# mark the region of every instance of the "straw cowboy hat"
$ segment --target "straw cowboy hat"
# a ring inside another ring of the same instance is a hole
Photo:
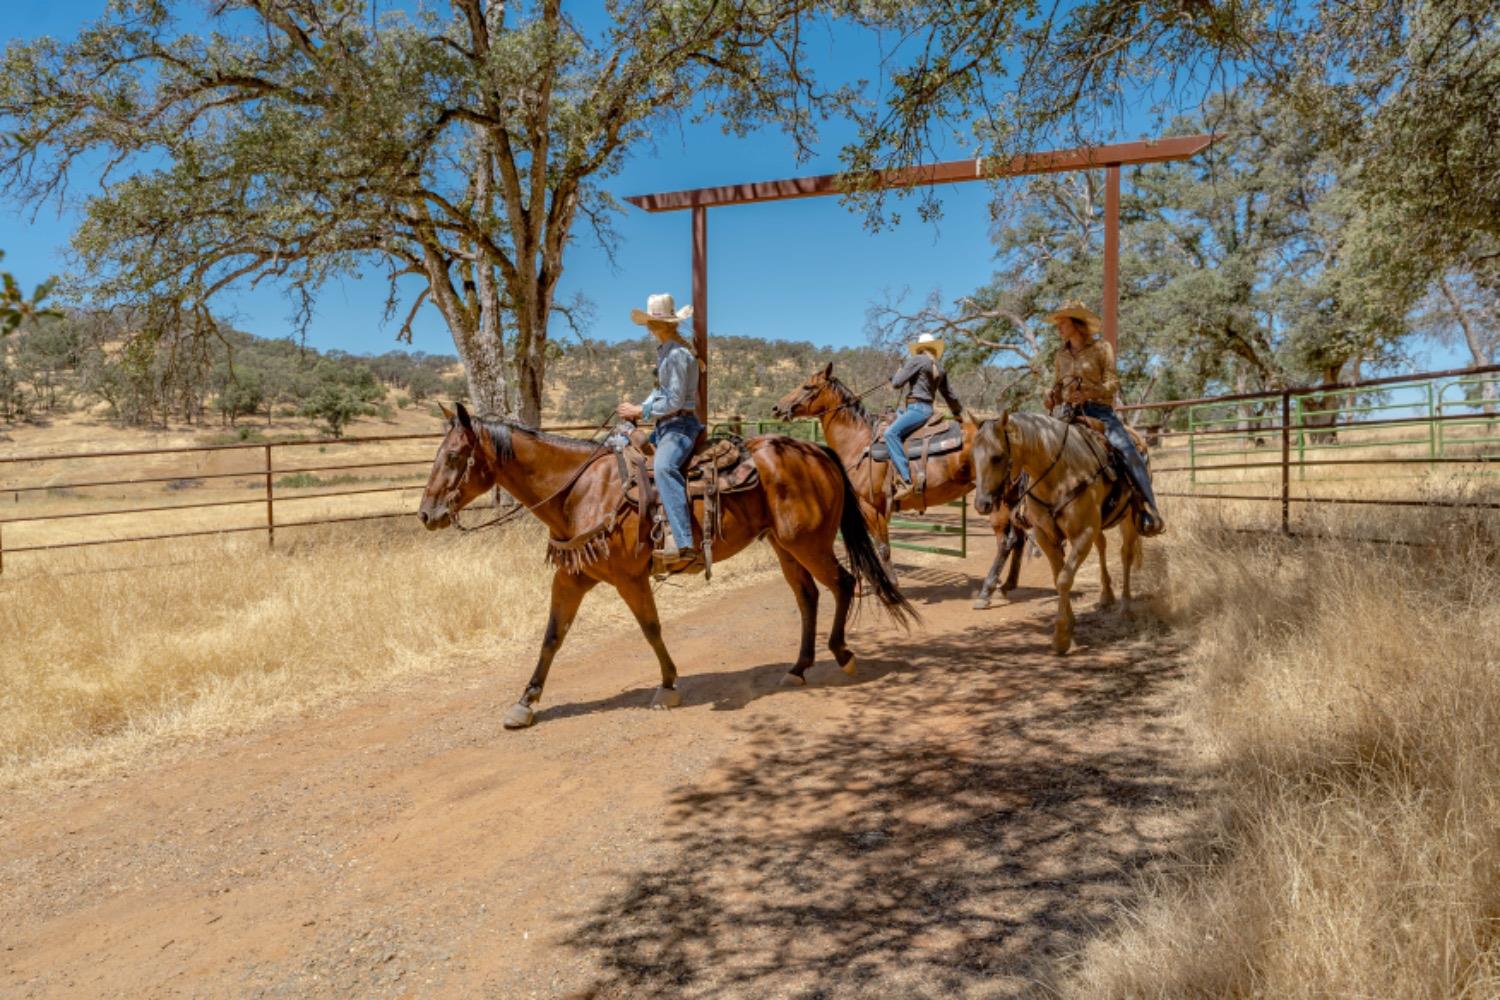
[[[937,358],[941,357],[945,349],[945,342],[928,332],[922,332],[916,340],[909,345],[909,351],[913,354],[921,352],[926,352]]]
[[[632,309],[631,320],[638,325],[646,325],[650,323],[663,323],[675,326],[693,315],[693,306],[690,304],[676,310],[672,294],[663,293],[648,296],[647,310]]]
[[[1086,306],[1082,301],[1074,299],[1068,302],[1061,308],[1051,314],[1047,318],[1048,322],[1056,323],[1060,318],[1071,318],[1077,320],[1092,334],[1098,333],[1102,325],[1100,317]]]

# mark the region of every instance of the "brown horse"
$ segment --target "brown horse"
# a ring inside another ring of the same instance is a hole
[[[880,541],[881,559],[890,565],[890,520],[893,514],[886,490],[889,462],[875,462],[869,450],[875,439],[875,425],[857,395],[832,374],[831,362],[781,399],[772,410],[782,420],[819,418],[825,438],[843,463],[851,479],[867,525]],[[970,452],[977,424],[966,412],[963,419],[964,447],[959,451],[928,459],[925,501],[929,507],[961,497],[974,487]],[[988,608],[1003,566],[1009,557],[1010,567],[1000,591],[1005,595],[1016,587],[1023,553],[1024,531],[1011,523],[1011,508],[1001,503],[988,517],[997,542],[997,554],[973,601],[976,609]]]
[[[453,412],[443,408],[448,424],[417,515],[429,530],[448,526],[464,506],[499,485],[548,527],[553,545],[588,537],[593,560],[561,560],[552,581],[550,613],[537,666],[519,702],[504,716],[507,729],[530,726],[551,664],[585,595],[600,581],[613,585],[635,616],[660,665],[662,682],[651,703],[657,709],[682,704],[676,688],[677,670],[663,642],[650,579],[651,547],[636,507],[627,501],[617,462],[599,460],[613,453],[600,444],[542,433],[504,420],[472,418],[460,403]],[[845,624],[858,577],[899,623],[914,621],[917,614],[884,569],[858,510],[852,488],[837,459],[823,448],[780,435],[764,435],[747,442],[760,479],[758,488],[720,496],[722,536],[714,544],[715,561],[726,559],[763,537],[773,546],[801,612],[801,647],[786,682],[800,686],[814,658],[818,582],[832,591],[837,604],[827,644],[841,668],[853,677],[857,660],[845,642]],[[835,557],[834,541],[841,530],[852,573]]]
[[[1025,515],[1034,528],[1033,535],[1051,564],[1059,601],[1053,641],[1054,650],[1061,655],[1071,647],[1074,621],[1069,593],[1078,570],[1095,544],[1099,549],[1102,607],[1112,606],[1115,598],[1106,558],[1105,530],[1118,525],[1122,531],[1123,609],[1128,612],[1131,598],[1131,571],[1139,556],[1140,501],[1127,485],[1112,480],[1108,472],[1108,448],[1102,436],[1089,429],[1038,413],[1005,414],[983,424],[973,442],[973,460],[978,482],[974,507],[982,513],[995,509],[1020,472],[1026,473],[1029,483],[1023,496]]]

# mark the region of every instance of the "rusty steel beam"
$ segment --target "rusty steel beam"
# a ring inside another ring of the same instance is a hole
[[[1203,151],[1217,139],[1212,133],[1018,155],[1007,161],[976,159],[957,160],[875,172],[860,183],[849,183],[844,175],[830,174],[631,196],[624,200],[647,211],[661,212],[844,194],[852,189],[893,189],[1122,165],[1142,164],[1187,159]]]

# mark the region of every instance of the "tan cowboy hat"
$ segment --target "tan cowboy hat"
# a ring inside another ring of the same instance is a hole
[[[646,325],[653,322],[675,325],[691,317],[693,313],[693,306],[689,304],[677,310],[672,294],[663,293],[648,296],[647,310],[632,309],[631,320],[638,325]]]
[[[1098,333],[1102,325],[1102,319],[1080,300],[1075,299],[1070,301],[1047,317],[1048,322],[1054,323],[1063,318],[1070,318],[1080,321],[1091,334]]]
[[[926,352],[940,359],[945,349],[945,342],[928,332],[923,332],[909,346],[910,353]]]

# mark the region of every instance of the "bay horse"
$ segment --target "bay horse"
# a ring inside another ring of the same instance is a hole
[[[1102,608],[1114,605],[1115,597],[1107,564],[1105,530],[1117,526],[1122,532],[1123,610],[1128,612],[1131,599],[1131,571],[1139,559],[1140,501],[1127,485],[1117,489],[1108,472],[1109,450],[1101,435],[1089,429],[1042,414],[1003,412],[999,418],[982,423],[971,448],[977,482],[975,508],[982,513],[995,509],[1020,472],[1030,480],[1021,499],[1035,539],[1051,566],[1059,598],[1052,646],[1058,654],[1066,653],[1072,644],[1074,621],[1070,592],[1078,570],[1095,544],[1099,549]]]
[[[530,727],[551,665],[586,594],[601,581],[614,586],[633,614],[659,662],[662,681],[652,700],[652,708],[678,707],[677,669],[665,645],[651,585],[652,546],[635,504],[627,501],[619,467],[606,445],[541,432],[504,419],[473,418],[461,403],[452,410],[442,407],[447,423],[417,515],[430,531],[450,526],[464,506],[499,486],[549,528],[551,552],[562,543],[587,540],[590,559],[560,559],[552,580],[550,611],[536,668],[519,701],[507,713],[502,723],[509,729]],[[907,626],[917,613],[884,569],[860,515],[849,480],[837,459],[822,447],[779,435],[762,435],[746,443],[760,479],[756,488],[720,496],[722,535],[714,543],[715,562],[726,559],[763,537],[773,548],[799,608],[802,628],[799,655],[784,681],[801,686],[814,657],[819,582],[835,594],[835,613],[827,644],[845,674],[856,674],[856,658],[845,642],[845,624],[858,579],[896,621]],[[840,564],[833,545],[841,531],[852,572]]]
[[[890,566],[890,521],[895,512],[885,488],[890,463],[874,461],[869,449],[875,440],[875,425],[859,397],[832,374],[831,363],[811,375],[800,387],[787,393],[773,408],[773,413],[781,420],[816,418],[820,421],[824,438],[841,460],[851,480],[868,528],[879,539],[881,558]],[[1005,595],[1017,587],[1026,531],[1011,522],[1011,508],[1002,502],[987,516],[996,539],[998,552],[972,603],[976,609],[987,609],[1007,559],[1011,562],[1000,592]],[[964,445],[960,451],[929,458],[925,502],[929,507],[959,498],[974,488],[970,450],[978,425],[967,412],[963,415]]]

